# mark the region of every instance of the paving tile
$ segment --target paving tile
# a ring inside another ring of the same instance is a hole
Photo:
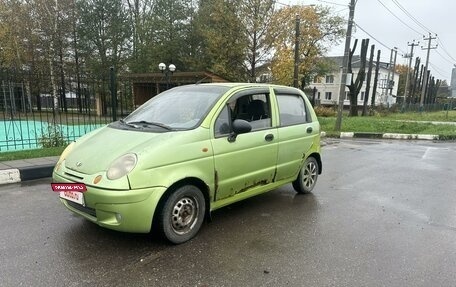
[[[0,170],[9,169],[11,168],[11,166],[3,163],[0,163]]]
[[[31,164],[23,160],[17,160],[15,161],[8,161],[3,163],[7,165],[8,165],[14,168],[19,168],[31,166],[29,165]]]

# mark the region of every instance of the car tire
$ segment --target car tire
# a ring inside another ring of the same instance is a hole
[[[319,170],[319,166],[317,160],[313,157],[308,157],[305,161],[302,167],[296,180],[292,182],[293,187],[297,193],[304,194],[311,193],[316,184]]]
[[[186,185],[178,188],[171,193],[169,195],[165,200],[159,214],[159,227],[162,234],[167,240],[174,244],[181,244],[193,238],[198,232],[204,220],[205,210],[206,209],[204,196],[200,189],[192,185]]]

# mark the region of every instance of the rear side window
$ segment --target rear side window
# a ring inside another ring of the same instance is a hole
[[[284,94],[278,94],[277,97],[279,109],[280,117],[280,126],[287,126],[306,123],[310,121],[310,117],[307,111],[304,99],[300,95]]]

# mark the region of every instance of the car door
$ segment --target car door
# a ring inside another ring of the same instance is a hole
[[[278,148],[277,130],[273,125],[270,92],[268,88],[258,88],[236,93],[228,99],[213,124],[213,136],[212,143],[214,154],[214,162],[216,178],[216,184],[215,201],[222,200],[251,191],[257,188],[270,184],[274,180]],[[242,119],[248,121],[253,128],[250,132],[237,135],[234,139],[229,137],[231,133],[229,122],[236,119]]]
[[[314,138],[319,135],[319,124],[317,121],[313,122],[309,110],[309,103],[299,91],[283,88],[278,89],[274,89],[275,95],[278,104],[279,116],[279,121],[278,134],[280,141],[278,148],[277,173],[276,178],[277,181],[289,178],[296,176],[304,161],[307,157],[314,141]]]

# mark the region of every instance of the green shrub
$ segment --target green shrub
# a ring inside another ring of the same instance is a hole
[[[65,146],[68,144],[64,137],[64,135],[62,131],[62,128],[58,125],[49,124],[47,128],[43,129],[41,136],[38,140],[40,145],[44,148],[56,147],[60,147]]]

